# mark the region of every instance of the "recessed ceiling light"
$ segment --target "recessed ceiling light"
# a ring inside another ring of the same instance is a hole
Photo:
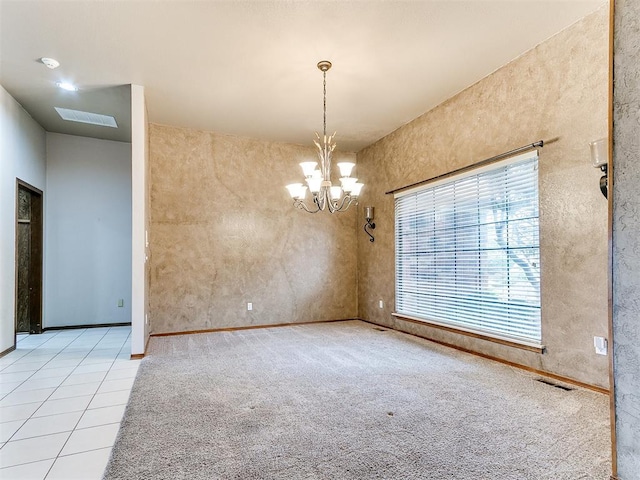
[[[43,56],[40,60],[42,63],[50,69],[54,69],[58,67],[59,67],[60,63],[56,60],[52,58],[44,57]]]
[[[59,82],[55,84],[60,88],[67,91],[71,91],[74,92],[78,90],[78,87],[70,83],[66,82]]]
[[[54,107],[62,119],[70,121],[114,128],[118,128],[115,118],[111,116],[89,112],[82,111],[58,107]]]

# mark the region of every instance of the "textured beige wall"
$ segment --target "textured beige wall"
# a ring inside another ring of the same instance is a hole
[[[371,205],[376,208],[376,241],[370,244],[364,235],[358,236],[359,316],[365,319],[592,384],[608,387],[608,358],[594,354],[593,335],[607,336],[607,203],[598,190],[599,171],[590,166],[589,142],[607,135],[608,56],[608,9],[603,7],[441,105],[358,153],[359,175],[369,186],[363,193],[361,206]],[[541,149],[539,166],[541,250],[542,336],[548,351],[542,355],[395,319],[390,315],[394,308],[394,199],[386,191],[451,171],[503,152],[541,139],[548,140],[556,137],[560,140]],[[379,299],[386,301],[383,309],[378,308]]]
[[[614,36],[613,135],[613,233],[613,306],[614,364],[617,478],[621,480],[632,480],[640,477],[640,277],[640,218],[638,212],[640,195],[640,1],[617,0],[615,4]]]
[[[152,333],[349,318],[356,317],[356,234],[355,209],[334,217],[327,213],[310,214],[294,209],[284,185],[302,179],[298,162],[317,156],[312,148],[156,125],[150,125],[151,236],[150,320]],[[246,302],[253,302],[253,311],[247,312]]]

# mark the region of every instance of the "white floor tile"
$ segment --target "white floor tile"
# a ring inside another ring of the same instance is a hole
[[[62,359],[80,359],[85,358],[91,351],[93,347],[89,346],[87,347],[68,347],[63,350],[56,356],[55,360]]]
[[[57,347],[48,348],[44,345],[39,345],[27,349],[26,354],[21,360],[27,362],[39,361],[48,360],[52,359],[61,349]]]
[[[98,394],[117,391],[124,390],[130,391],[132,387],[135,380],[134,376],[129,378],[106,381],[103,382],[97,392]]]
[[[24,372],[7,373],[3,373],[5,372],[0,373],[0,383],[5,383],[20,382],[24,381],[33,375],[34,371],[22,371]]]
[[[81,337],[73,340],[67,347],[70,350],[82,350],[86,351],[87,349],[90,351],[95,348],[95,345],[99,342],[99,338],[92,339]]]
[[[131,360],[129,354],[127,354],[125,359],[117,359],[114,363],[112,367],[111,371],[115,370],[126,369],[137,370],[141,360]]]
[[[77,358],[62,358],[58,359],[57,357],[44,365],[43,369],[49,370],[70,367],[74,368],[78,366],[82,360],[83,357]]]
[[[54,388],[59,386],[66,379],[63,377],[48,377],[50,378],[29,379],[24,382],[13,391],[17,392],[28,391],[37,390],[45,388]]]
[[[89,409],[118,405],[127,404],[130,393],[130,390],[121,390],[123,391],[118,391],[106,393],[96,394],[93,399],[89,405]]]
[[[56,433],[71,431],[75,428],[83,413],[82,411],[74,412],[42,417],[28,419],[24,424],[15,434],[11,440],[18,440],[35,437],[48,435]]]
[[[31,403],[12,406],[0,407],[0,422],[6,422],[18,420],[25,420],[31,417],[38,409],[44,402],[34,402],[36,403]]]
[[[7,442],[0,451],[0,467],[7,467],[26,463],[55,458],[60,452],[71,434],[71,432],[65,432],[51,435]]]
[[[100,327],[86,328],[83,334],[84,335],[89,335],[87,336],[95,335],[99,335],[103,336],[108,332],[109,332],[111,328],[116,328],[114,327],[110,327],[106,326],[108,327]]]
[[[19,348],[21,349],[32,350],[43,345],[51,339],[49,338],[44,338],[40,340],[35,340],[25,339],[24,341],[20,342]]]
[[[25,422],[25,420],[19,420],[13,421],[0,423],[0,442],[5,442],[9,441],[14,434],[18,431]]]
[[[54,392],[55,388],[47,388],[43,389],[19,392],[13,392],[4,397],[0,402],[0,407],[23,404],[28,403],[32,403],[45,400]]]
[[[8,366],[2,370],[2,374],[8,373],[25,372],[34,372],[40,369],[49,360],[31,361],[23,361],[19,360]]]
[[[74,373],[70,375],[63,381],[62,386],[78,385],[82,384],[100,382],[106,377],[107,371],[100,371],[102,372],[80,373]]]
[[[92,342],[88,342],[74,341],[74,342],[66,346],[63,351],[71,353],[72,352],[78,353],[79,352],[89,353],[96,343]]]
[[[76,367],[73,373],[76,374],[92,373],[97,372],[106,372],[112,367],[113,361],[106,362],[102,361],[98,363],[92,364],[87,364],[83,362],[77,367]]]
[[[120,422],[126,408],[126,404],[93,409],[85,411],[82,417],[76,428],[81,429]]]
[[[68,367],[52,368],[48,369],[45,365],[44,367],[33,374],[28,380],[33,380],[45,378],[66,377],[74,371],[74,367]]]
[[[33,413],[33,417],[39,417],[79,411],[82,412],[86,409],[93,397],[93,395],[87,395],[83,396],[66,398],[55,400],[49,400],[41,404],[41,406]]]
[[[105,379],[106,381],[122,379],[129,378],[135,378],[138,368],[137,366],[129,368],[123,368],[115,370],[109,371]]]
[[[116,356],[117,354],[120,350],[123,344],[123,342],[101,342],[96,345],[96,349],[101,350],[103,350],[102,349],[115,351]]]
[[[0,469],[0,477],[4,480],[44,480],[54,462],[54,459],[49,459],[6,468]]]
[[[105,448],[87,452],[58,457],[45,480],[100,480],[109,459],[111,448]]]
[[[55,400],[63,398],[67,398],[94,394],[100,386],[100,382],[95,382],[91,383],[86,383],[77,385],[63,386],[58,387],[53,393],[49,399],[51,400]]]
[[[1,383],[0,386],[0,398],[2,398],[13,391],[24,382],[9,382],[7,383]]]
[[[75,430],[72,434],[60,454],[62,456],[104,448],[112,447],[115,441],[119,428],[119,423]]]
[[[61,331],[48,331],[41,335],[27,335],[19,339],[18,349],[0,358],[0,392],[6,392],[0,395],[0,478],[20,480],[91,479],[101,479],[124,412],[140,360],[130,361],[130,327]]]
[[[74,339],[56,339],[51,340],[45,344],[35,349],[35,352],[41,351],[42,352],[57,353],[61,350],[68,347]]]
[[[27,350],[25,355],[18,362],[31,362],[48,361],[52,359],[60,350],[59,348],[53,348],[49,349],[42,346],[38,346],[29,350]]]
[[[96,359],[101,358],[107,361],[112,361],[119,353],[121,349],[120,347],[106,348],[99,346],[95,346],[97,347],[88,354],[87,359]]]
[[[108,356],[101,355],[99,356],[93,356],[89,355],[82,360],[79,366],[89,366],[97,364],[102,364],[107,362],[112,364],[116,357],[115,353],[114,355]]]
[[[12,360],[14,361],[20,358],[30,351],[31,350],[24,348],[20,347],[10,352],[4,356],[3,356],[1,360],[4,361],[8,361]]]
[[[7,359],[7,358],[6,354],[4,357],[0,357],[0,372],[13,364],[15,361],[11,359]]]
[[[121,349],[121,343],[116,344],[116,343],[109,340],[105,340],[103,337],[96,345],[94,349],[91,353],[93,354],[116,353]]]

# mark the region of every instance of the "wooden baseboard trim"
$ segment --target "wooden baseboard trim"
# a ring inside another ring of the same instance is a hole
[[[15,350],[16,349],[16,345],[14,345],[1,352],[0,353],[0,358],[1,358],[11,352]]]
[[[271,324],[257,325],[233,327],[225,327],[219,328],[177,332],[155,333],[150,334],[150,337],[158,337],[195,334],[206,333],[229,332],[246,330],[283,327],[292,326],[298,326],[318,324],[359,320],[358,318],[349,318],[345,319],[340,319],[324,320],[305,322],[284,323],[278,324]]]
[[[123,323],[95,324],[75,325],[46,327],[42,329],[43,332],[47,331],[66,330],[80,329],[99,328],[111,327],[132,326],[131,322],[121,322]]]
[[[579,381],[571,378],[545,371],[536,369],[531,367],[472,350],[452,344],[434,339],[427,336],[418,334],[400,329],[381,324],[376,323],[368,320],[360,319],[362,321],[373,325],[380,326],[424,339],[440,345],[444,346],[473,355],[477,356],[536,374],[572,385],[587,389],[599,393],[609,395],[609,390],[605,388]]]
[[[137,354],[131,354],[130,359],[132,360],[136,360],[144,358],[146,355],[147,350],[148,352],[148,346],[150,339],[150,334],[147,338],[144,348],[144,349],[143,353]]]

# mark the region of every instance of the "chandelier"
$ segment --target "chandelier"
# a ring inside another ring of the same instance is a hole
[[[335,133],[327,137],[326,120],[326,73],[333,65],[328,61],[321,61],[316,65],[323,73],[323,111],[324,117],[322,138],[316,131],[316,139],[314,143],[318,151],[319,162],[309,161],[300,163],[307,184],[297,183],[291,184],[286,186],[294,202],[295,207],[311,213],[327,210],[331,213],[346,211],[353,204],[357,204],[357,199],[363,186],[351,174],[355,164],[350,162],[341,162],[337,164],[340,174],[340,185],[333,185],[331,179],[331,164],[332,154],[336,146],[334,141]],[[307,188],[311,194],[311,201],[309,205],[305,202],[307,194]]]

